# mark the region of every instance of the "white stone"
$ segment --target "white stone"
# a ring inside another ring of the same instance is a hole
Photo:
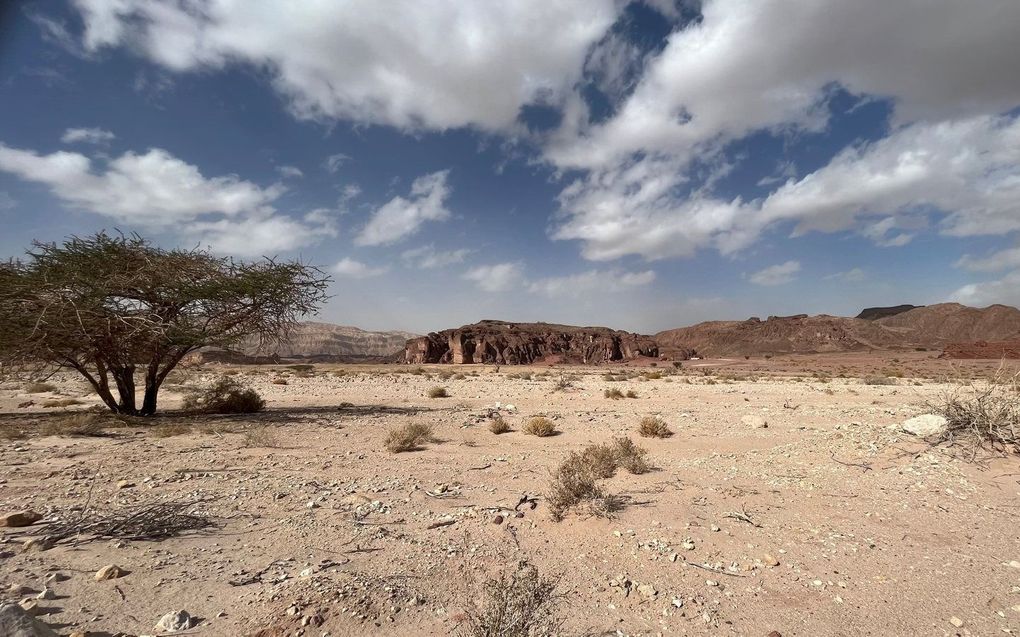
[[[162,617],[160,619],[154,627],[161,632],[178,632],[190,629],[194,626],[196,622],[187,611],[183,610],[169,612]]]
[[[750,414],[741,417],[741,423],[751,428],[768,428],[768,423],[762,416]]]
[[[948,422],[946,418],[940,415],[934,414],[926,414],[917,416],[906,421],[901,425],[901,429],[906,432],[916,436],[925,437],[933,436],[944,432],[947,426]]]

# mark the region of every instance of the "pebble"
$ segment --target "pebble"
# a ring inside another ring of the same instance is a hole
[[[155,626],[156,629],[162,632],[180,632],[192,628],[197,622],[187,611],[183,610],[169,612],[162,616]]]
[[[54,546],[53,540],[47,536],[44,536],[36,538],[30,538],[23,543],[23,550],[27,552],[36,550],[43,551],[50,549]]]
[[[655,599],[658,593],[658,592],[652,585],[648,584],[640,584],[637,588],[639,594],[643,597],[647,599]]]
[[[955,627],[959,628],[963,626],[964,625],[964,621],[956,616],[952,616],[949,621]]]
[[[135,483],[131,482],[127,480],[120,480],[116,485],[118,489],[124,489],[136,487]]]
[[[719,582],[714,580],[708,579],[710,580],[706,580],[706,585],[713,587],[715,587],[719,586]]]
[[[779,566],[780,562],[777,558],[770,554],[767,553],[762,556],[762,561],[766,566],[770,567],[774,567]]]
[[[493,524],[500,525],[504,522],[504,517],[501,515],[497,515],[492,519]]]

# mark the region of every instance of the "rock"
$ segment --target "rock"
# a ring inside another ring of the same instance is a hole
[[[408,340],[405,347],[404,362],[415,364],[428,363],[449,363],[528,364],[553,358],[568,362],[590,364],[658,356],[658,347],[654,338],[606,328],[581,327],[540,323],[512,323],[490,320],[485,320],[478,323],[447,330]]]
[[[34,616],[39,613],[39,605],[37,600],[33,599],[24,599],[18,604],[21,609],[28,614]]]
[[[190,629],[198,623],[186,610],[170,611],[161,618],[154,627],[161,632],[178,632]]]
[[[135,483],[131,482],[128,480],[120,480],[116,485],[118,489],[124,489],[136,487]]]
[[[492,519],[493,524],[500,525],[504,522],[504,517],[501,515],[497,515]]]
[[[928,437],[937,435],[942,433],[946,430],[948,423],[947,419],[941,415],[933,414],[924,414],[910,419],[901,424],[902,430],[913,435],[921,437]]]
[[[42,519],[42,515],[38,513],[28,510],[9,513],[0,516],[0,527],[22,527],[29,526]]]
[[[756,429],[759,428],[767,428],[768,424],[766,420],[759,415],[749,414],[741,417],[741,423],[748,427]]]
[[[772,632],[768,633],[767,637],[782,637],[782,634],[777,631],[770,631]]]
[[[956,616],[952,616],[949,621],[954,627],[959,628],[964,625],[964,621]]]
[[[763,555],[762,560],[763,564],[769,567],[774,567],[779,566],[780,562],[777,558],[770,554],[767,553]]]
[[[101,568],[95,573],[94,578],[97,581],[101,581],[121,578],[129,573],[118,566],[113,564],[109,564]]]
[[[17,604],[0,604],[0,635],[7,637],[58,637],[57,633],[41,622],[33,617]]]
[[[44,551],[53,547],[55,543],[54,543],[53,539],[47,536],[43,536],[35,538],[30,538],[23,543],[23,550],[27,552],[30,551]]]
[[[637,587],[638,593],[643,597],[647,599],[655,599],[658,593],[658,592],[652,585],[648,584],[642,584]]]
[[[36,599],[43,600],[50,600],[55,599],[56,596],[53,590],[45,586],[42,591],[36,595]]]
[[[7,589],[7,593],[9,597],[14,598],[20,597],[35,592],[33,588],[21,585],[13,584]]]
[[[710,580],[706,580],[706,585],[710,586],[711,587],[717,587],[719,586],[719,582],[714,580],[708,579]]]

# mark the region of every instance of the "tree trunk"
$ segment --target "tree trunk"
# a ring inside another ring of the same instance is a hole
[[[161,381],[158,374],[159,370],[158,359],[148,365],[145,378],[145,387],[143,403],[140,413],[144,416],[149,416],[155,413],[157,406],[157,396]]]
[[[118,408],[119,413],[130,415],[138,415],[138,411],[136,405],[134,375],[134,365],[128,365],[111,370],[117,385],[119,396],[120,398]]]

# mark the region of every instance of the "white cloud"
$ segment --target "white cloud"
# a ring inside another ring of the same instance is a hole
[[[0,191],[0,211],[10,210],[16,207],[18,202],[6,191]]]
[[[792,282],[795,278],[796,273],[800,272],[801,266],[799,261],[791,260],[784,263],[770,266],[751,275],[748,280],[756,285],[769,286],[783,285]]]
[[[954,292],[951,296],[950,300],[971,306],[982,307],[998,303],[1015,306],[1020,306],[1020,269],[1007,274],[1000,279],[996,280],[965,285]]]
[[[342,193],[341,200],[345,202],[358,197],[362,191],[360,186],[352,183],[347,185],[343,188]]]
[[[1015,247],[996,252],[984,258],[974,258],[969,255],[965,255],[958,260],[955,265],[962,268],[972,271],[985,271],[990,272],[999,271],[1016,268],[1020,268],[1020,247]]]
[[[838,280],[846,282],[861,282],[867,280],[868,276],[866,271],[858,266],[847,271],[835,273],[824,277],[825,280]]]
[[[568,296],[574,297],[583,295],[594,291],[605,292],[616,292],[624,289],[638,287],[647,285],[654,281],[656,276],[654,271],[650,270],[639,272],[624,272],[616,270],[608,271],[589,270],[580,274],[539,279],[529,283],[528,288],[530,292],[537,293],[553,298]]]
[[[462,2],[458,0],[328,3],[299,3],[282,12],[275,0],[197,0],[185,3],[155,2],[151,0],[73,0],[85,23],[83,46],[89,52],[112,46],[126,46],[165,68],[180,72],[219,68],[240,62],[266,71],[297,117],[341,119],[409,128],[445,129],[471,125],[490,130],[512,128],[523,104],[562,99],[579,79],[589,47],[601,38],[623,6],[613,0],[523,0],[515,2]]]
[[[77,143],[104,144],[110,142],[115,138],[115,134],[109,131],[98,128],[68,128],[61,137],[61,141],[65,143]]]
[[[448,251],[437,251],[433,245],[420,246],[422,247],[407,250],[402,253],[401,257],[409,267],[414,267],[424,269],[431,269],[461,263],[474,251],[467,249],[460,249]]]
[[[465,272],[461,277],[467,280],[473,281],[478,288],[487,292],[496,292],[507,291],[518,286],[523,280],[523,266],[518,263],[507,262],[498,264],[478,266]]]
[[[96,162],[79,153],[60,151],[45,155],[0,144],[0,170],[14,174],[24,180],[46,185],[60,199],[68,205],[130,224],[151,229],[175,231],[209,245],[217,250],[242,255],[259,254],[291,249],[312,243],[322,236],[336,236],[332,220],[309,217],[301,222],[278,214],[272,203],[285,191],[281,185],[262,187],[233,175],[207,178],[197,168],[161,149],[151,149],[142,154],[128,152],[104,162]]]
[[[688,181],[680,161],[661,157],[642,157],[574,181],[560,194],[561,216],[551,235],[557,239],[581,239],[585,257],[601,261],[635,253],[650,259],[693,255],[699,247],[714,247],[726,255],[752,244],[768,227],[781,222],[794,222],[794,237],[811,231],[834,232],[856,228],[879,245],[896,246],[909,242],[915,231],[927,225],[927,214],[943,214],[939,227],[943,234],[961,236],[1007,233],[1020,230],[1020,118],[982,116],[933,124],[921,123],[903,127],[882,140],[846,149],[821,168],[797,180],[789,180],[761,201],[720,200],[698,192],[682,200],[674,194]]]
[[[350,156],[343,153],[337,153],[327,157],[323,164],[323,165],[329,173],[333,174],[337,173],[342,166],[347,162],[352,159]]]
[[[381,275],[388,271],[388,268],[384,267],[373,268],[364,263],[348,258],[344,258],[331,269],[337,274],[344,277],[361,279]]]
[[[840,85],[855,94],[894,99],[897,122],[946,119],[1003,112],[1020,104],[1020,83],[1015,72],[1015,60],[1020,58],[1020,44],[1015,27],[1020,17],[1020,2],[1004,0],[964,3],[948,0],[919,3],[878,0],[829,0],[791,5],[785,0],[706,0],[701,4],[702,19],[671,35],[664,50],[649,63],[635,90],[608,121],[590,125],[584,115],[567,119],[565,127],[547,150],[547,157],[559,166],[605,168],[635,153],[666,153],[681,159],[755,131],[784,127],[815,131],[826,125],[828,115],[824,103],[833,85]]]
[[[417,232],[421,225],[427,221],[443,221],[449,218],[451,213],[444,205],[451,191],[447,183],[449,171],[439,171],[416,179],[412,184],[409,199],[397,196],[376,210],[355,240],[356,244],[362,246],[384,245],[396,242]]]
[[[304,176],[303,171],[296,167],[288,165],[277,166],[277,170],[282,177],[287,178],[300,178]]]

